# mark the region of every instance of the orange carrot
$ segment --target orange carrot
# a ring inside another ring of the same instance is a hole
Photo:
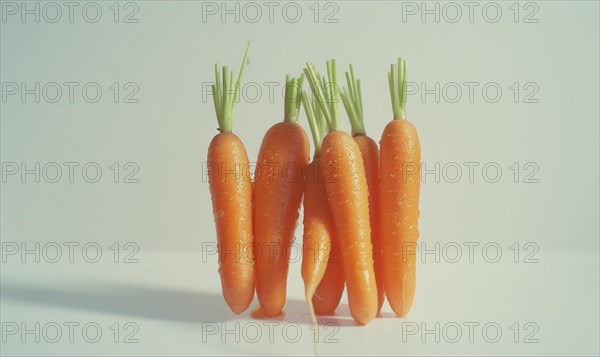
[[[418,229],[420,181],[420,149],[419,140],[415,127],[406,118],[406,62],[400,58],[397,65],[392,65],[388,76],[394,115],[394,119],[385,127],[380,143],[381,147],[380,180],[380,216],[383,250],[384,285],[388,300],[394,312],[399,316],[405,316],[413,304],[416,284],[416,263],[415,246],[419,236]]]
[[[331,249],[331,237],[334,229],[333,222],[327,201],[325,186],[318,176],[318,170],[320,158],[316,157],[307,167],[307,172],[304,183],[304,230],[303,245],[302,276],[305,287],[305,296],[310,310],[311,316],[314,316],[313,297],[315,292],[325,273]]]
[[[260,252],[256,254],[256,286],[260,307],[252,313],[256,317],[274,318],[282,316],[286,298],[287,279],[291,246],[293,240],[303,193],[303,174],[309,159],[309,143],[305,132],[297,122],[300,106],[300,96],[303,77],[290,79],[289,75],[286,81],[285,110],[285,120],[271,127],[265,135],[258,156],[254,187],[254,234],[256,245]]]
[[[333,218],[330,210],[324,182],[325,178],[320,168],[320,157],[321,143],[326,130],[321,111],[315,99],[309,100],[305,91],[302,98],[315,146],[314,160],[307,166],[304,185],[304,229],[302,275],[305,286],[305,295],[313,321],[316,323],[315,313],[320,314],[331,314],[337,306],[342,295],[344,286],[343,269],[339,260],[338,248],[335,244],[335,230]],[[332,252],[336,257],[331,257]]]
[[[223,67],[222,86],[218,64],[215,68],[216,84],[211,87],[220,131],[212,140],[208,149],[207,167],[211,170],[208,175],[217,235],[219,255],[219,270],[221,277],[222,293],[230,309],[237,314],[246,310],[252,301],[254,294],[254,267],[252,257],[252,191],[249,176],[249,162],[244,146],[240,139],[231,132],[234,107],[239,93],[240,81],[246,65],[249,48],[249,43],[243,61],[234,90],[232,82],[233,74],[227,67]],[[235,171],[235,175],[229,174]]]
[[[328,83],[324,84],[310,62],[305,70],[312,88],[316,93],[318,101],[329,127],[330,132],[324,138],[321,150],[321,168],[333,167],[335,171],[330,180],[324,180],[330,209],[334,218],[336,234],[339,238],[344,273],[348,291],[349,303],[352,316],[360,324],[365,324],[371,321],[377,313],[377,290],[373,265],[373,257],[370,233],[368,190],[364,166],[359,147],[349,134],[340,131],[339,121],[338,92],[336,84],[335,60],[327,61]]]
[[[381,246],[381,239],[379,229],[379,149],[377,144],[373,139],[366,135],[363,116],[362,97],[360,81],[355,78],[354,70],[352,65],[350,65],[350,72],[346,72],[346,77],[348,88],[342,88],[340,94],[351,124],[353,137],[358,145],[364,164],[369,192],[369,206],[371,233],[371,240],[373,247],[373,255],[375,276],[377,285],[378,305],[378,313],[381,309],[384,301],[383,270]]]

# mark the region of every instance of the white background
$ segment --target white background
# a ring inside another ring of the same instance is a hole
[[[439,23],[432,14],[421,19],[422,3],[383,1],[297,2],[303,13],[293,22],[282,14],[283,2],[276,7],[272,23],[264,3],[258,2],[263,16],[254,23],[254,10],[240,2],[239,20],[208,11],[215,4],[196,1],[141,1],[133,4],[97,2],[103,13],[95,23],[81,16],[82,1],[70,22],[64,5],[62,18],[55,23],[47,21],[55,13],[40,3],[40,23],[28,14],[24,20],[2,1],[0,73],[2,82],[1,135],[2,183],[0,225],[2,245],[1,285],[2,355],[312,355],[312,332],[304,300],[298,260],[291,264],[286,318],[273,327],[272,341],[265,322],[231,314],[221,297],[214,246],[215,234],[208,187],[202,169],[209,141],[216,133],[216,118],[207,87],[213,80],[215,62],[238,69],[247,40],[253,41],[242,99],[236,109],[234,128],[254,161],[265,130],[283,118],[282,83],[287,73],[298,75],[307,60],[324,69],[324,60],[336,57],[340,74],[352,62],[362,82],[367,133],[376,139],[392,116],[386,77],[388,66],[401,56],[408,60],[409,79],[419,90],[408,96],[408,116],[418,129],[426,170],[421,194],[420,247],[416,301],[407,318],[395,319],[386,304],[381,317],[364,327],[353,326],[344,297],[337,316],[320,321],[336,323],[340,329],[320,330],[318,349],[322,355],[599,355],[598,199],[599,71],[598,3],[594,1],[477,2],[471,22],[465,5],[455,23],[455,3],[427,2],[429,10],[439,6]],[[9,94],[10,82],[33,88],[60,82],[64,95],[54,104],[40,88],[40,104],[33,95]],[[64,162],[97,163],[103,174],[97,183],[88,183],[78,168],[71,183]],[[103,89],[98,103],[88,103],[79,89],[91,81]],[[41,168],[54,161],[63,168],[61,179],[52,184]],[[33,168],[40,162],[40,181],[32,175],[8,175],[8,167]],[[88,342],[94,330],[82,337],[81,325],[98,323],[103,334],[97,343]],[[96,263],[86,261],[95,250],[80,251],[87,243],[101,248],[102,255]],[[126,103],[127,82],[136,86],[135,103]],[[20,328],[31,329],[40,322],[40,343]],[[64,82],[80,83],[71,103]],[[64,322],[80,323],[71,343]],[[51,344],[54,323],[62,326],[62,339]],[[502,174],[495,179],[493,168],[484,175],[483,166],[501,167]],[[23,248],[39,251],[39,264],[31,253],[21,257]],[[62,255],[52,264],[55,250],[52,241],[62,247]],[[423,329],[435,330],[438,322],[439,343]],[[67,242],[78,242],[70,262]],[[123,183],[134,166],[136,182]],[[471,181],[466,163],[477,165]],[[476,83],[471,99],[466,82]],[[6,252],[16,244],[19,250],[14,256]],[[461,327],[461,338],[455,343],[456,326]],[[7,332],[16,324],[20,329],[14,336]],[[115,104],[114,82],[121,88]],[[257,325],[262,337],[253,343]],[[470,323],[475,324],[472,339],[468,336]],[[136,341],[123,342],[131,331]],[[114,341],[115,321],[121,334]],[[301,243],[301,222],[295,240]],[[278,89],[270,99],[269,85]],[[503,91],[495,101],[494,87]],[[501,336],[496,340],[495,327],[500,326]],[[296,342],[296,326],[303,332]],[[478,243],[471,256],[468,246]],[[303,112],[299,120],[308,129]]]

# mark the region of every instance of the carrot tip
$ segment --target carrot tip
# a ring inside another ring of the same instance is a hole
[[[246,310],[248,306],[247,305],[243,305],[237,304],[238,305],[228,304],[229,308],[237,315],[241,314],[242,313]]]
[[[282,309],[278,314],[272,315],[273,314],[268,314],[259,306],[254,310],[252,311],[251,315],[253,318],[262,319],[268,319],[281,320],[286,315],[284,311]]]
[[[406,316],[409,311],[411,307],[412,306],[403,306],[402,309],[401,309],[397,311],[396,310],[392,308],[392,309],[397,317],[401,318],[406,317]]]

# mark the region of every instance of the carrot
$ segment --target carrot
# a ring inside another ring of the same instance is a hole
[[[256,246],[260,249],[260,254],[256,253],[256,286],[260,307],[253,312],[254,317],[274,318],[283,316],[283,308],[285,304],[287,280],[291,245],[293,240],[303,193],[303,181],[302,176],[309,159],[309,143],[305,131],[297,122],[301,100],[301,89],[303,78],[292,78],[288,76],[286,80],[285,109],[284,121],[271,127],[264,136],[258,156],[254,187],[254,234]]]
[[[339,239],[345,278],[348,290],[349,303],[352,316],[360,324],[366,324],[374,318],[377,312],[377,291],[375,279],[370,232],[368,190],[363,160],[358,146],[349,134],[340,131],[339,120],[338,91],[336,85],[335,60],[327,61],[328,83],[324,85],[312,65],[308,63],[305,71],[327,122],[330,131],[323,140],[321,151],[321,166],[323,173],[327,167],[333,167],[335,171],[330,179],[324,180],[329,204],[334,220],[336,233]]]
[[[212,93],[220,131],[212,140],[208,148],[207,167],[212,168],[208,176],[216,228],[219,256],[219,272],[221,277],[222,293],[230,309],[237,314],[246,310],[253,299],[255,284],[254,267],[252,257],[252,193],[250,180],[248,156],[242,142],[232,131],[233,112],[239,92],[240,83],[247,61],[250,44],[248,44],[234,90],[232,81],[234,73],[227,67],[223,67],[222,84],[218,64],[215,68],[216,84],[212,86]]]
[[[328,233],[329,237],[323,237],[323,240],[329,239],[329,244],[323,243],[328,254],[319,256],[314,253],[314,249],[307,249],[319,244],[305,242],[304,256],[311,255],[316,265],[325,263],[325,271],[321,278],[316,280],[320,281],[312,294],[311,309],[316,315],[332,315],[339,304],[345,287],[344,273],[339,249],[340,245],[336,235],[326,194],[324,183],[332,172],[332,167],[327,168],[327,172],[322,172],[320,162],[320,150],[323,137],[326,131],[324,119],[315,97],[313,96],[312,106],[306,103],[308,97],[305,93],[303,100],[308,118],[310,112],[314,112],[316,128],[313,130],[313,121],[309,119],[315,145],[315,156],[314,163],[307,170],[308,179],[318,183],[318,188],[320,200],[318,209],[322,210],[322,214],[315,212],[314,216],[323,222],[327,222],[327,229],[323,229],[324,235]],[[306,221],[307,209],[311,215],[309,208],[317,205],[305,204],[305,230],[308,225]],[[317,275],[321,276],[322,265],[315,270]],[[305,202],[308,201],[308,193],[305,193]],[[305,281],[305,286],[311,283]],[[310,266],[306,268],[311,272]]]
[[[373,247],[373,255],[375,276],[377,285],[378,307],[378,313],[381,309],[384,301],[383,272],[381,245],[381,239],[379,229],[379,149],[377,144],[373,139],[366,135],[363,116],[362,95],[360,81],[355,78],[354,70],[352,65],[350,65],[350,72],[346,72],[347,88],[342,88],[340,95],[351,124],[353,137],[358,145],[364,164],[369,192],[369,206],[371,233],[371,240]]]
[[[416,284],[416,263],[415,246],[419,235],[418,231],[420,176],[420,149],[419,140],[415,127],[406,118],[406,62],[400,58],[397,65],[392,65],[388,75],[394,118],[385,128],[380,142],[381,148],[380,179],[380,225],[382,234],[384,281],[384,286],[388,300],[394,312],[399,316],[405,316],[413,304]]]
[[[339,259],[334,234],[335,228],[327,197],[323,174],[320,169],[320,163],[321,143],[326,130],[324,121],[314,95],[311,101],[305,91],[302,98],[315,146],[314,160],[307,167],[304,184],[304,229],[302,275],[305,286],[305,295],[313,322],[316,323],[315,313],[320,314],[328,314],[333,312],[339,303],[344,287],[343,268],[340,261],[333,259]],[[337,256],[331,257],[332,253]]]
[[[320,163],[320,149],[325,130],[323,119],[315,99],[310,102],[305,91],[302,96],[302,100],[309,123],[315,146],[314,158],[307,167],[304,177],[304,228],[303,241],[302,276],[305,287],[305,296],[314,326],[313,335],[313,347],[315,356],[319,355],[317,348],[318,329],[313,301],[314,295],[325,273],[331,250],[331,242],[334,231],[333,218],[328,205],[325,187],[319,171]]]

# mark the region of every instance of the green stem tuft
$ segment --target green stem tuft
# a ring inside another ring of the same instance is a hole
[[[394,119],[406,120],[407,86],[407,78],[406,61],[400,57],[397,64],[392,64],[388,73],[388,79],[391,99],[394,117]]]
[[[321,147],[323,138],[326,134],[326,127],[324,119],[318,103],[316,98],[313,94],[310,98],[304,90],[302,96],[302,101],[309,124],[313,140],[315,147],[315,152],[314,156],[315,158],[320,156]]]
[[[335,59],[327,60],[327,81],[320,75],[311,63],[307,63],[307,67],[303,70],[308,80],[314,96],[315,96],[330,131],[335,131],[340,130],[339,113],[339,92],[337,84],[336,65]]]
[[[285,100],[284,109],[284,121],[286,122],[297,123],[302,101],[302,89],[304,78],[304,73],[299,78],[295,78],[289,75],[286,76],[286,86],[284,100]]]
[[[215,63],[215,84],[211,86],[215,110],[216,113],[220,131],[231,132],[235,105],[238,99],[240,88],[240,83],[247,63],[250,46],[250,42],[249,41],[245,51],[244,57],[234,88],[233,77],[233,71],[226,66],[222,67],[222,77],[219,70],[219,65]]]
[[[366,133],[364,125],[361,88],[360,81],[355,78],[354,70],[352,65],[350,65],[350,72],[346,72],[346,79],[348,88],[342,88],[340,94],[343,103],[350,121],[352,130],[352,135],[365,135]]]

